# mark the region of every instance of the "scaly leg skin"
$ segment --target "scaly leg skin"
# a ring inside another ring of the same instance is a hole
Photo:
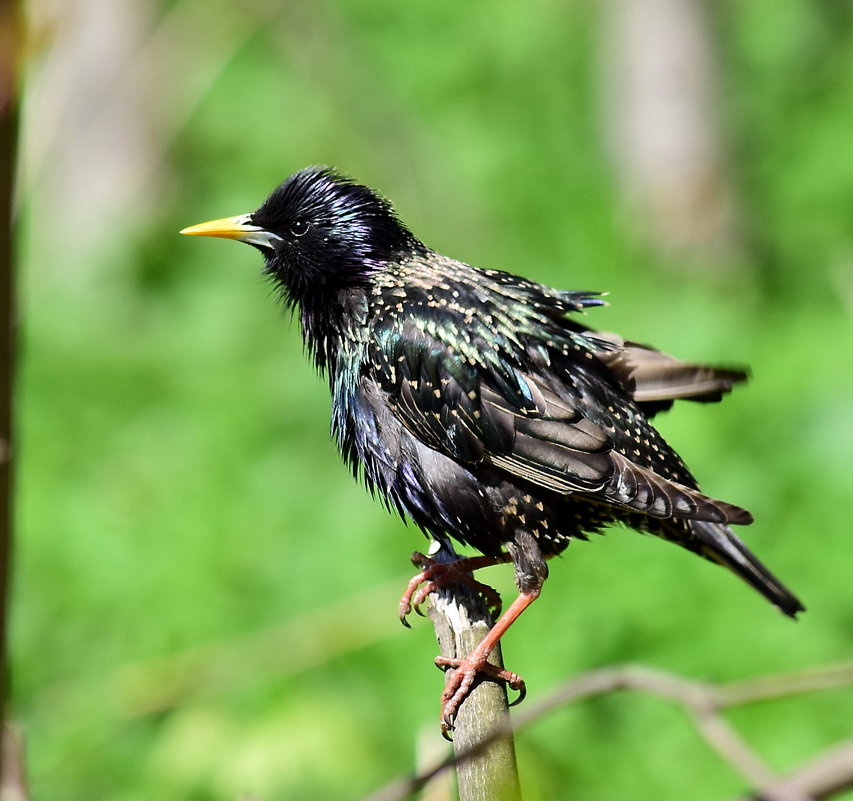
[[[512,688],[518,690],[522,695],[513,703],[518,703],[524,698],[525,688],[523,679],[517,674],[497,668],[486,661],[502,636],[526,608],[540,595],[541,586],[522,591],[474,650],[465,659],[451,659],[439,656],[436,660],[437,666],[453,668],[453,672],[445,687],[442,697],[441,730],[444,737],[449,740],[448,732],[453,729],[456,713],[471,689],[478,674],[483,674],[491,678],[504,681]]]
[[[399,604],[399,617],[404,626],[409,627],[407,618],[413,609],[421,615],[420,607],[430,593],[449,584],[463,584],[483,595],[490,608],[498,613],[501,607],[500,595],[493,588],[478,581],[469,574],[473,571],[485,567],[510,561],[509,555],[505,554],[495,557],[484,556],[464,558],[449,562],[438,562],[416,551],[412,556],[412,562],[422,570],[410,580]]]

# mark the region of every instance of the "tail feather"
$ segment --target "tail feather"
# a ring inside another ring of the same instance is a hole
[[[691,529],[699,542],[702,554],[707,558],[730,569],[760,593],[785,614],[791,617],[796,617],[797,613],[806,610],[801,602],[755,557],[741,540],[726,526],[722,524],[703,521],[691,521]]]

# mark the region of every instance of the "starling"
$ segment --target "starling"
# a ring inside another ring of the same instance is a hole
[[[446,731],[478,672],[496,673],[485,661],[504,631],[538,595],[549,572],[545,560],[563,551],[570,542],[617,522],[661,537],[732,570],[789,617],[804,609],[796,597],[758,561],[728,526],[752,523],[749,511],[703,494],[688,468],[652,425],[651,419],[678,399],[715,402],[747,377],[742,371],[687,364],[654,349],[583,325],[574,314],[603,304],[600,293],[554,289],[503,271],[476,268],[436,253],[417,239],[378,193],[325,167],[310,167],[291,175],[252,213],[193,226],[181,233],[235,239],[255,246],[264,255],[265,269],[288,307],[298,310],[304,340],[317,368],[328,376],[332,399],[332,430],[343,458],[388,507],[413,520],[432,540],[444,545],[450,537],[477,550],[483,555],[461,560],[456,571],[423,558],[423,572],[413,579],[401,605],[406,613],[421,581],[429,590],[482,565],[512,561],[519,594],[478,647],[464,659],[439,661],[455,670],[443,694],[442,721]],[[498,676],[520,688],[520,677],[503,671]]]

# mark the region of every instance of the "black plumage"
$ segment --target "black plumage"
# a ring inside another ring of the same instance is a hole
[[[703,494],[684,463],[650,423],[652,417],[678,399],[715,402],[746,377],[742,371],[689,365],[651,348],[585,327],[574,313],[603,304],[598,293],[556,290],[505,272],[476,268],[435,253],[418,240],[378,194],[325,168],[315,166],[292,175],[253,213],[192,227],[183,232],[235,238],[258,247],[265,259],[265,270],[299,314],[305,342],[317,366],[328,374],[333,402],[333,432],[345,460],[385,502],[437,540],[456,539],[493,558],[513,560],[523,601],[505,625],[499,621],[494,641],[537,594],[548,572],[543,559],[563,551],[570,542],[617,521],[664,538],[731,569],[789,616],[804,607],[748,550],[728,526],[753,521],[748,511]],[[462,664],[458,684],[466,685],[485,661],[481,652]],[[446,697],[448,723],[467,686]]]

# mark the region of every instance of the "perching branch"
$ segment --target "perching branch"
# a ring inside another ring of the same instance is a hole
[[[700,735],[729,765],[746,779],[754,790],[753,801],[810,801],[814,798],[826,798],[853,785],[853,743],[846,743],[820,755],[806,765],[784,777],[777,776],[722,716],[722,711],[728,708],[853,684],[853,662],[790,674],[714,685],[689,679],[667,672],[636,665],[617,665],[594,670],[566,682],[541,701],[520,712],[512,723],[493,732],[490,739],[477,747],[444,760],[414,776],[398,779],[363,801],[402,801],[421,789],[427,782],[444,771],[472,759],[491,742],[508,734],[511,729],[519,730],[558,708],[571,703],[621,690],[633,690],[673,701],[688,711]]]
[[[510,722],[506,688],[495,681],[485,680],[475,685],[458,712],[453,738],[455,755],[470,754],[469,758],[457,761],[457,779],[460,801],[518,801],[521,797],[516,757]],[[428,614],[434,626],[442,657],[461,658],[472,652],[488,632],[494,622],[483,599],[467,587],[452,584],[430,594]],[[499,668],[503,667],[500,645],[492,652],[489,661]],[[438,561],[447,561],[459,558],[451,551],[439,551]]]

